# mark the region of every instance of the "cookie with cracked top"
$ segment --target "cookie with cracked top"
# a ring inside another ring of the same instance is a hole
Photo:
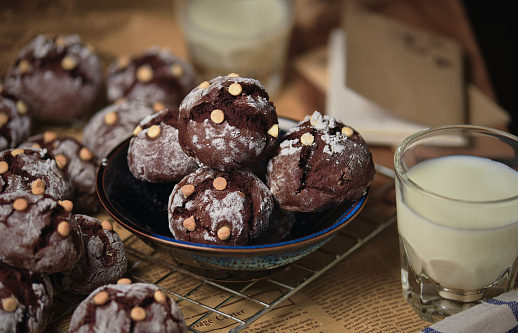
[[[209,168],[201,168],[183,178],[174,188],[170,196],[168,205],[169,227],[174,237],[179,240],[204,244],[227,245],[246,245],[262,237],[268,229],[274,205],[273,197],[264,183],[254,174],[246,170],[221,171]]]
[[[123,141],[131,137],[134,130],[143,118],[161,110],[165,107],[159,103],[150,104],[145,102],[121,99],[103,108],[94,114],[86,124],[83,129],[82,134],[82,143],[92,151],[98,158],[102,159]]]
[[[20,147],[42,148],[47,150],[55,158],[59,159],[66,165],[63,169],[67,174],[73,188],[72,200],[74,203],[74,212],[79,213],[92,214],[101,211],[102,207],[96,191],[96,177],[97,171],[100,165],[100,161],[84,144],[74,137],[67,135],[60,136],[56,132],[46,131],[46,132],[30,137]]]
[[[161,102],[165,107],[172,108],[178,108],[182,100],[192,88],[195,84],[195,74],[191,64],[173,54],[169,50],[152,47],[137,55],[132,57],[125,56],[119,58],[110,64],[107,70],[106,81],[107,96],[109,101],[114,102],[120,98],[124,98],[132,100],[138,100],[150,103]]]
[[[198,168],[197,164],[194,160],[187,156],[180,146],[178,140],[178,109],[165,109],[155,114],[148,116],[142,120],[135,130],[128,149],[128,163],[129,169],[135,178],[143,181],[156,183],[177,181]]]
[[[268,94],[259,81],[251,78],[243,78],[231,73],[229,76],[219,76],[209,81],[205,81],[195,88],[185,97],[180,106],[179,141],[182,148],[188,155],[196,160],[200,165],[225,171],[253,166],[268,158],[274,149],[279,131],[276,109]]]
[[[62,202],[47,194],[38,195],[24,192],[15,192],[0,195],[0,234],[4,238],[0,244],[0,260],[14,266],[27,269],[35,272],[54,273],[71,268],[83,254],[83,243],[80,230],[71,213],[70,202]]]
[[[66,161],[60,157],[49,154],[47,150],[44,149],[24,147],[5,150],[0,153],[0,184],[1,188],[0,193],[9,193],[21,191],[38,194],[48,194],[60,200],[71,200],[73,192],[73,186],[65,170],[66,166]]]
[[[105,332],[120,333],[124,332],[139,333],[159,332],[164,333],[187,333],[187,328],[184,316],[178,305],[155,285],[144,283],[120,283],[106,285],[98,288],[82,301],[75,310],[70,321],[69,333],[84,333]]]
[[[294,127],[283,137],[273,158],[267,164],[267,183],[274,197],[281,208],[291,211],[304,212],[312,212],[325,210],[341,203],[358,200],[361,196],[365,194],[375,174],[372,156],[366,143],[358,132],[334,118],[315,111],[312,116],[308,116]]]
[[[11,266],[6,263],[0,262],[0,332],[11,332],[13,333],[32,332],[36,333],[44,331],[51,317],[52,311],[53,289],[51,282],[47,275]]]
[[[92,46],[83,42],[80,36],[75,34],[65,35],[48,35],[40,34],[19,51],[16,61],[8,69],[4,81],[4,88],[11,93],[21,99],[27,104],[29,113],[33,118],[43,121],[64,123],[69,122],[90,112],[100,92],[103,75],[100,61]]]
[[[69,292],[80,294],[88,294],[97,288],[104,285],[117,282],[127,270],[127,260],[124,245],[118,234],[114,231],[111,223],[105,220],[101,221],[97,218],[82,214],[76,214],[73,216],[80,228],[84,246],[84,253],[72,268],[62,271],[53,275],[53,278],[60,287]]]

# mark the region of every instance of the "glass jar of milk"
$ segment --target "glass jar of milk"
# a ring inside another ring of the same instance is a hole
[[[182,25],[190,58],[200,80],[208,80],[221,75],[236,73],[244,77],[250,77],[258,80],[265,86],[268,93],[272,96],[276,94],[282,86],[289,44],[289,38],[293,21],[293,0],[178,0],[180,5],[178,14]]]
[[[517,270],[518,244],[518,138],[504,132],[488,128],[465,125],[447,126],[422,131],[406,139],[398,148],[395,155],[397,217],[401,251],[403,295],[423,319],[434,322],[514,288]]]

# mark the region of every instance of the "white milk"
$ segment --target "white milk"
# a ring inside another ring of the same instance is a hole
[[[489,285],[514,262],[518,254],[518,199],[502,202],[482,202],[506,199],[518,195],[518,172],[500,163],[479,157],[467,156],[447,156],[426,161],[418,164],[409,170],[408,177],[421,187],[440,195],[459,200],[445,199],[410,189],[402,194],[404,198],[403,205],[401,194],[397,190],[397,212],[399,232],[407,249],[410,263],[414,271],[419,275],[423,268],[430,278],[446,287],[467,290],[477,290]]]
[[[233,72],[258,79],[271,92],[279,87],[280,83],[288,46],[288,38],[291,27],[291,11],[289,2],[282,0],[262,0],[246,1],[224,0],[189,0],[186,5],[183,22],[189,50],[193,63],[199,72],[207,79]]]

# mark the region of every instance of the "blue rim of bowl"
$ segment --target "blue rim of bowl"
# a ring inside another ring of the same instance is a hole
[[[366,192],[360,199],[350,204],[334,223],[322,230],[299,238],[268,244],[263,244],[240,246],[232,246],[205,244],[201,244],[177,240],[172,237],[150,232],[147,230],[130,222],[127,222],[125,217],[111,204],[104,190],[104,174],[109,163],[115,155],[129,143],[130,137],[111,151],[102,162],[98,170],[96,182],[97,189],[97,193],[103,206],[113,219],[136,236],[140,235],[145,238],[166,245],[176,245],[178,249],[199,251],[224,254],[230,251],[241,254],[249,254],[257,252],[263,255],[267,253],[261,251],[269,250],[273,250],[277,251],[291,246],[302,247],[307,243],[312,244],[328,238],[335,234],[351,221],[358,215],[365,205],[369,194],[369,188]],[[292,121],[290,119],[285,120]]]

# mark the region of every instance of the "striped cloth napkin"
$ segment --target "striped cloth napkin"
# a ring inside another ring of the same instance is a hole
[[[421,333],[460,333],[464,332],[477,333],[484,333],[489,332],[493,333],[508,332],[518,332],[518,290],[514,290],[496,297],[467,310],[446,318],[441,321],[436,323],[421,331]]]

